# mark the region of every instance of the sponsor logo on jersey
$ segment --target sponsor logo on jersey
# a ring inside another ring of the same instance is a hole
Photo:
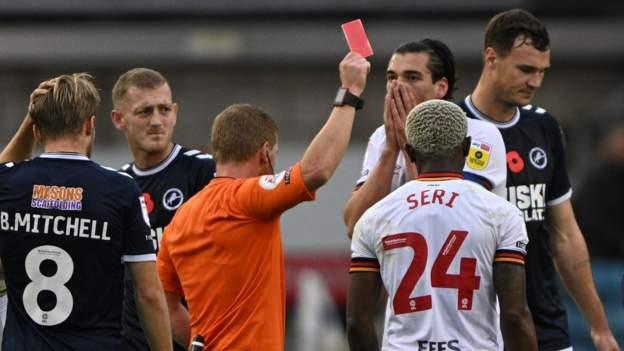
[[[368,169],[363,169],[361,173],[361,175],[362,177],[367,176],[370,172],[370,170]]]
[[[154,248],[157,253],[159,249],[159,245],[163,235],[164,231],[165,228],[161,227],[157,227],[155,228],[151,228],[150,231],[150,236],[145,239],[154,241],[153,242]]]
[[[170,188],[164,193],[162,201],[163,205],[166,209],[171,211],[175,210],[182,205],[184,200],[184,196],[181,190],[177,188]]]
[[[507,195],[508,201],[517,206],[522,211],[525,222],[539,221],[543,221],[545,212],[546,202],[546,184],[542,183],[536,184],[512,186],[507,187]]]
[[[272,190],[276,188],[285,176],[285,171],[280,172],[280,173],[272,175],[267,175],[261,176],[259,180],[259,184],[263,189],[268,190]]]
[[[511,151],[507,152],[507,162],[508,168],[511,172],[515,173],[520,173],[523,169],[524,171],[525,163],[523,159],[517,151]]]
[[[542,148],[538,147],[535,147],[529,151],[529,159],[532,165],[536,168],[541,170],[545,168],[548,162],[546,153]]]
[[[150,224],[148,213],[147,205],[145,199],[143,195],[141,195],[140,197],[139,195],[139,199],[141,210],[142,216],[144,221],[149,228]]]
[[[418,342],[418,351],[439,351],[443,350],[454,351],[460,351],[461,349],[459,346],[459,340],[438,341],[420,340]]]
[[[31,208],[52,209],[68,211],[82,211],[82,202],[84,190],[80,187],[70,187],[51,185],[41,185],[35,184],[33,187],[31,202]]]
[[[466,164],[471,168],[477,170],[482,170],[486,168],[489,162],[491,153],[491,149],[490,145],[481,142],[477,140],[473,140],[470,147],[469,153],[466,159]]]

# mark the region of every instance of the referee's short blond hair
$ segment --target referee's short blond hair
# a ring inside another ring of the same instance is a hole
[[[467,135],[467,124],[466,115],[458,105],[448,101],[434,99],[422,103],[414,107],[410,112],[407,118],[406,125],[406,131],[408,143],[418,152],[428,157],[441,157],[450,156],[461,146]]]

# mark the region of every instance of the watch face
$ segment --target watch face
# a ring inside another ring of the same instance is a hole
[[[346,93],[347,90],[343,88],[340,88],[337,93],[335,100],[335,103],[342,104],[344,103],[344,100]]]

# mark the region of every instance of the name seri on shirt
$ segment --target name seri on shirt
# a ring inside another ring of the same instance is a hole
[[[447,207],[452,208],[454,203],[460,194],[456,192],[447,192],[442,189],[437,189],[432,191],[431,189],[427,189],[420,192],[418,195],[415,193],[410,194],[406,199],[409,205],[409,209],[414,209],[420,206],[425,206],[435,204],[443,205]]]
[[[108,234],[108,222],[104,221],[99,222],[94,219],[74,217],[57,216],[15,212],[12,216],[9,212],[0,211],[0,228],[2,231],[25,232],[37,234],[50,234],[70,236],[84,238],[107,241],[112,240]]]

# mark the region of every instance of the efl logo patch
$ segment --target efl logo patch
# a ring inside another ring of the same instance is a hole
[[[82,211],[83,188],[77,187],[73,187],[41,185],[34,184],[33,187],[31,202],[31,207],[45,209],[53,209],[69,211]]]
[[[259,184],[263,189],[268,190],[272,190],[276,188],[285,176],[286,173],[287,172],[283,171],[279,173],[272,175],[265,175],[260,177],[259,180]]]
[[[472,140],[470,148],[469,153],[466,159],[466,164],[471,168],[475,170],[482,170],[486,168],[489,162],[491,151],[490,145],[481,142],[477,140]]]

